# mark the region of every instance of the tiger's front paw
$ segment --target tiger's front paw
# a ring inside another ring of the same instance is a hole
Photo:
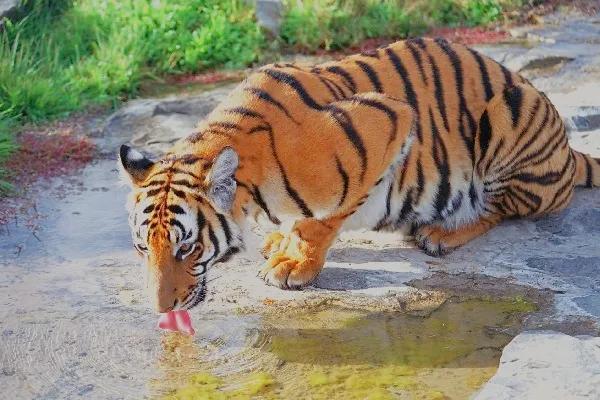
[[[448,239],[448,232],[440,227],[432,226],[423,226],[415,234],[415,240],[418,247],[424,251],[427,255],[438,257],[443,256],[451,252],[457,246],[453,246]]]
[[[275,252],[279,251],[281,244],[285,237],[281,232],[276,231],[267,235],[264,240],[262,250],[261,248],[261,253],[266,260]]]
[[[316,278],[322,268],[324,261],[316,258],[312,255],[311,246],[293,233],[284,236],[279,233],[280,237],[275,237],[276,241],[271,241],[268,248],[268,258],[264,266],[258,274],[268,285],[276,286],[282,289],[299,289],[308,285]],[[266,245],[263,252],[267,247]]]

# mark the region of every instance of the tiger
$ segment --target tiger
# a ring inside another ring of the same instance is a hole
[[[441,256],[485,233],[507,218],[534,217],[563,210],[572,198],[575,186],[600,187],[600,160],[569,148],[565,125],[549,98],[523,77],[473,49],[441,39],[414,38],[314,66],[276,63],[258,68],[230,92],[229,96],[198,124],[191,135],[177,142],[162,158],[155,160],[124,144],[119,150],[120,168],[130,183],[129,220],[135,249],[146,259],[149,286],[157,312],[192,308],[206,298],[207,270],[245,248],[247,227],[254,219],[268,232],[261,251],[266,260],[257,274],[268,284],[284,289],[299,289],[313,282],[323,267],[328,251],[341,231],[356,229],[408,232],[418,247],[431,256]]]

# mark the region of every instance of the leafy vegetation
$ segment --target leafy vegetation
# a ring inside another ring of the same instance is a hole
[[[500,19],[504,10],[513,9],[522,5],[520,0],[422,0],[418,1],[404,0],[287,0],[287,12],[281,30],[281,41],[297,49],[311,51],[318,48],[337,49],[356,44],[365,39],[382,37],[393,38],[400,38],[419,35],[434,27],[445,26],[472,26],[487,25]]]
[[[23,18],[16,22],[6,21],[0,35],[0,163],[15,147],[8,132],[10,126],[60,117],[94,104],[113,104],[135,95],[141,80],[167,74],[193,73],[216,67],[240,68],[265,59],[265,54],[290,49],[311,51],[319,48],[337,49],[356,44],[364,39],[380,37],[399,38],[420,34],[430,27],[442,25],[477,25],[490,23],[498,19],[508,3],[512,6],[520,0],[382,0],[287,0],[280,35],[274,41],[257,25],[252,1],[242,0],[26,0]]]

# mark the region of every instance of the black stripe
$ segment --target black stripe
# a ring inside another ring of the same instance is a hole
[[[211,128],[222,128],[228,130],[240,130],[241,128],[240,126],[234,123],[221,121],[216,121],[218,122],[213,122],[208,125]]]
[[[269,219],[270,220],[276,224],[280,224],[280,223],[279,219],[271,215],[270,210],[269,210],[267,205],[263,198],[259,188],[257,186],[253,186],[253,191],[255,203],[256,202],[266,214]]]
[[[271,128],[267,126],[263,125],[259,125],[250,129],[247,133],[247,134],[251,135],[257,132],[270,132]]]
[[[204,215],[201,211],[202,210],[198,209],[197,218],[198,235],[196,239],[197,242],[201,242],[202,232],[206,224],[206,219]]]
[[[480,155],[480,159],[478,160],[478,164],[484,159],[490,143],[492,135],[492,127],[490,123],[489,115],[486,109],[481,117],[479,125],[479,135]]]
[[[177,168],[173,167],[175,168],[171,168],[170,171],[175,174],[186,174],[193,177],[201,182],[203,179],[191,172]]]
[[[382,93],[383,91],[382,85],[376,72],[370,65],[362,61],[358,60],[357,59],[356,63],[368,77],[371,83],[377,92]]]
[[[547,172],[542,175],[536,175],[532,173],[525,172],[513,175],[512,179],[525,183],[535,183],[540,185],[545,186],[551,185],[559,182],[563,177],[568,167],[569,163],[568,161],[563,168],[559,171],[551,171]]]
[[[285,188],[289,196],[292,198],[299,208],[304,216],[308,218],[313,216],[312,211],[308,207],[306,203],[299,194],[292,186],[286,173],[283,165],[278,157],[276,149],[275,136],[271,128],[272,127],[268,127],[268,131],[271,145],[272,155],[276,162],[283,180]]]
[[[446,110],[446,103],[445,105],[443,86],[441,82],[441,78],[438,66],[433,57],[428,53],[430,63],[432,70],[433,77],[435,89],[435,96],[438,107],[442,116],[443,121],[446,131],[449,131],[449,124],[447,115]]]
[[[344,169],[342,164],[337,156],[336,157],[336,164],[337,170],[340,175],[342,179],[343,188],[342,195],[339,202],[338,203],[338,207],[342,206],[346,198],[348,192],[349,184],[349,177],[347,173]]]
[[[475,134],[477,128],[477,124],[469,110],[464,95],[464,77],[461,60],[458,55],[447,41],[441,38],[436,38],[435,42],[440,48],[449,58],[455,72],[456,88],[459,100],[459,130],[465,144],[471,155],[472,160],[474,157],[474,145],[471,137]],[[465,130],[464,121],[463,117],[466,117],[470,131],[468,134]]]
[[[340,86],[334,81],[328,78],[323,78],[328,82],[334,87],[335,87],[342,97],[346,97],[347,96],[346,93],[342,87]]]
[[[275,216],[272,215],[266,203],[263,198],[261,193],[259,189],[256,185],[252,185],[252,189],[245,184],[241,182],[237,181],[237,186],[245,189],[249,192],[252,197],[253,201],[264,211],[268,219],[273,223],[277,225],[281,224],[280,220]]]
[[[178,197],[184,199],[186,199],[186,195],[185,192],[174,188],[170,188],[171,191]]]
[[[448,162],[448,154],[444,143],[439,134],[439,130],[434,120],[432,110],[429,108],[429,115],[433,139],[432,148],[433,157],[440,176],[437,193],[436,197],[434,201],[434,205],[439,217],[441,213],[447,206],[451,192],[451,188],[449,178],[450,172]]]
[[[235,107],[233,108],[227,109],[223,112],[230,113],[238,114],[240,115],[253,118],[263,118],[265,117],[261,114],[253,110],[249,109],[245,107]]]
[[[333,96],[335,100],[339,100],[342,98],[334,88],[331,84],[330,82],[329,82],[321,76],[318,76],[319,79],[326,87]]]
[[[484,89],[485,95],[485,101],[489,101],[494,95],[490,80],[488,71],[484,60],[479,53],[472,49],[468,48],[478,64],[481,76],[482,85]]]
[[[422,79],[425,84],[428,85],[428,79],[424,69],[423,62],[419,50],[414,47],[413,43],[410,40],[405,42],[405,43],[415,60],[420,73]]]
[[[390,133],[390,137],[388,141],[388,145],[396,139],[397,135],[397,124],[398,118],[396,112],[391,108],[379,101],[372,99],[361,97],[357,94],[348,100],[351,101],[374,108],[381,111],[385,113],[390,121],[392,128]]]
[[[327,77],[326,77],[319,75],[321,71],[320,69],[316,68],[315,68],[311,71],[315,74],[322,80],[331,86],[337,91],[339,97],[344,99],[347,95],[343,88],[334,81]]]
[[[417,192],[415,200],[415,204],[418,204],[421,197],[424,191],[425,187],[425,179],[423,171],[422,164],[420,157],[417,160]]]
[[[478,201],[479,200],[477,191],[476,190],[474,181],[471,181],[469,191],[469,195],[470,201],[472,208],[475,208]]]
[[[195,163],[201,160],[202,159],[201,157],[189,154],[185,155],[184,155],[179,158],[178,161],[186,165],[190,165]]]
[[[165,180],[153,180],[145,184],[138,186],[141,188],[146,188],[152,186],[159,185],[163,185],[165,182]]]
[[[389,217],[391,213],[391,200],[393,188],[393,181],[390,183],[386,197],[386,208],[384,216],[381,218],[379,222],[375,225],[374,230],[378,231],[386,225],[386,222]]]
[[[354,80],[350,74],[344,69],[338,66],[330,66],[326,68],[327,71],[333,73],[342,77],[344,81],[346,86],[353,92],[351,93],[355,93],[357,92],[357,88]]]
[[[417,38],[411,38],[407,40],[406,39],[406,43],[413,45],[413,44],[419,47],[424,50],[426,49],[426,44],[423,38],[419,37],[415,37]]]
[[[244,90],[252,94],[262,100],[273,105],[285,114],[286,116],[297,124],[297,122],[290,114],[283,104],[278,101],[272,97],[269,93],[263,90],[256,88],[245,88]]]
[[[148,206],[141,212],[148,214],[147,213],[153,212],[152,211],[154,210],[155,206],[152,204]]]
[[[504,99],[506,104],[509,108],[511,113],[512,123],[513,128],[516,128],[519,122],[520,117],[521,113],[521,108],[523,104],[523,95],[522,90],[518,87],[513,87],[504,91]]]
[[[339,108],[332,104],[329,104],[324,107],[341,127],[359,155],[361,160],[361,183],[366,172],[367,162],[367,153],[362,139],[356,130],[347,112]]]
[[[171,185],[179,185],[187,187],[191,189],[197,189],[198,187],[198,185],[197,184],[193,184],[186,180],[175,180],[170,182]]]
[[[570,192],[566,189],[573,184],[571,180],[567,180],[556,192],[555,195],[552,200],[546,208],[546,210],[552,210],[555,206],[560,196],[566,193],[568,194]]]
[[[169,211],[175,214],[185,214],[185,212],[183,208],[178,205],[173,205],[170,205],[167,207]]]
[[[412,204],[413,192],[413,188],[411,188],[407,193],[399,214],[398,219],[398,224],[400,224],[404,222],[409,215],[413,210]]]
[[[182,237],[186,235],[186,230],[184,226],[181,222],[176,219],[172,218],[174,219],[170,219],[169,223],[174,226],[178,227],[181,231],[182,235]]]
[[[419,118],[420,114],[417,96],[414,90],[406,69],[402,63],[397,55],[389,48],[385,50],[389,59],[392,63],[396,71],[400,77],[403,83],[405,92],[406,94],[407,102],[412,106],[416,113],[416,118]],[[418,140],[422,143],[421,124],[417,121],[416,128],[417,126],[417,132],[416,132]]]
[[[322,106],[313,99],[309,94],[301,83],[293,76],[289,74],[285,73],[281,71],[269,69],[266,69],[261,71],[278,82],[286,85],[293,89],[305,104],[312,109],[321,110]]]
[[[211,242],[214,248],[214,252],[212,256],[211,255],[211,259],[216,257],[219,253],[220,252],[220,248],[217,236],[216,236],[210,223],[208,225],[208,231],[209,239]]]
[[[232,237],[231,232],[231,230],[225,216],[221,214],[217,214],[217,216],[222,227],[225,235],[228,246],[231,242]]]
[[[513,86],[514,83],[513,82],[512,73],[505,67],[501,64],[498,63],[499,67],[500,67],[502,72],[504,76],[506,86],[509,87]]]
[[[223,263],[228,261],[236,254],[240,252],[240,248],[236,247],[230,247],[219,258],[215,263]]]
[[[162,188],[155,188],[157,189],[152,189],[146,192],[147,197],[151,197],[156,195],[157,194],[162,191]]]

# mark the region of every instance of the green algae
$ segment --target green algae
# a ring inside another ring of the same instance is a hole
[[[262,372],[255,372],[245,377],[243,382],[237,389],[231,390],[224,389],[225,384],[224,380],[208,373],[199,373],[195,374],[190,377],[187,385],[174,391],[166,396],[165,399],[172,400],[193,400],[202,399],[213,400],[236,399],[249,399],[261,394],[270,386],[275,382],[270,374]]]
[[[535,311],[535,305],[523,297],[500,299],[489,298],[462,300],[451,299],[426,316],[384,312],[377,313],[326,306],[311,310],[295,309],[265,315],[259,329],[261,338],[258,346],[254,342],[241,352],[241,358],[222,361],[220,366],[234,365],[245,357],[252,360],[252,369],[216,375],[212,372],[215,362],[200,362],[202,370],[187,375],[187,381],[165,396],[169,399],[230,399],[276,398],[349,399],[409,399],[440,400],[468,398],[496,372],[502,348],[513,338],[506,331],[518,331],[524,314]],[[183,357],[182,360],[193,360],[199,357]],[[166,349],[172,352],[177,346]]]

